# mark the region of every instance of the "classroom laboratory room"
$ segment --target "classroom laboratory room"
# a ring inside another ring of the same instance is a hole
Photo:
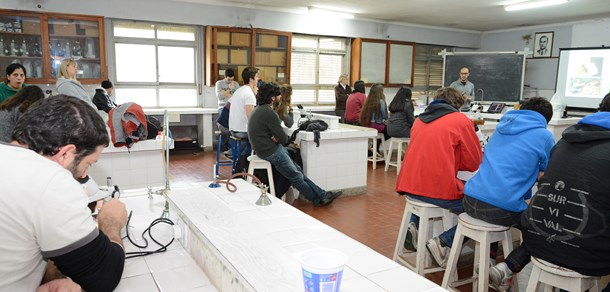
[[[0,291],[234,292],[573,291],[610,291],[610,6],[606,0],[382,0],[378,1],[108,0],[0,0],[0,221]]]

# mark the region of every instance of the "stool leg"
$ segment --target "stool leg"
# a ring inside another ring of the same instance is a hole
[[[535,265],[533,265],[528,284],[526,291],[527,292],[533,292],[537,291],[540,275],[542,270]]]
[[[373,154],[372,159],[373,169],[376,169],[377,155],[377,141],[376,137],[373,141]]]
[[[215,174],[214,174],[217,178],[219,170],[220,166],[220,157],[222,141],[222,134],[219,134],[218,137],[217,141],[218,145],[217,146],[216,161]]]
[[[389,168],[390,165],[389,164],[391,161],[392,151],[392,147],[394,143],[393,142],[392,138],[391,137],[389,147],[387,152],[388,152],[385,158],[385,166],[384,171],[387,172]]]
[[[485,236],[482,241],[479,245],[479,254],[478,252],[479,259],[478,264],[479,264],[478,287],[478,291],[483,292],[488,292],[489,270],[489,265],[490,257],[489,259],[490,249],[490,233],[485,231]],[[473,287],[474,290],[474,284]]]
[[[449,287],[451,282],[458,280],[457,275],[457,264],[462,247],[464,239],[463,231],[462,230],[462,225],[458,224],[455,237],[450,251],[449,257],[443,279],[442,287],[446,289]]]
[[[273,175],[272,170],[270,163],[269,163],[266,168],[268,177],[269,185],[269,189],[270,193],[272,196],[276,196],[276,192],[275,192]]]
[[[397,240],[394,253],[393,256],[393,260],[396,261],[399,255],[404,242],[406,238],[406,233],[409,222],[411,215],[411,213],[408,206],[405,206],[405,210],[404,208],[402,223],[399,231]]]
[[[423,276],[424,274],[424,270],[428,264],[429,259],[427,250],[425,246],[426,239],[431,237],[432,228],[431,227],[430,220],[422,220],[422,218],[429,218],[429,213],[428,208],[424,208],[420,216],[418,231],[417,250],[415,268],[416,266],[416,273]]]

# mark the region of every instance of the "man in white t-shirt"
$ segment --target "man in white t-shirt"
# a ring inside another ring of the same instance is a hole
[[[2,194],[0,198],[0,232],[3,238],[0,243],[0,291],[35,291],[40,284],[47,268],[47,260],[52,260],[60,273],[68,277],[87,291],[112,291],[118,284],[122,274],[125,256],[119,231],[126,224],[127,216],[125,205],[115,198],[104,204],[97,217],[98,228],[87,207],[88,199],[82,187],[75,179],[87,176],[88,167],[96,162],[103,149],[109,142],[108,132],[102,119],[92,107],[77,98],[60,95],[42,100],[34,104],[19,120],[12,134],[13,144],[0,144],[0,176],[2,180]],[[65,288],[75,283],[60,279],[52,281],[40,287],[39,291],[52,291],[60,286]]]
[[[229,116],[229,127],[232,136],[242,139],[241,146],[242,152],[239,159],[242,162],[238,162],[238,171],[241,171],[243,166],[246,165],[243,162],[249,153],[247,128],[250,115],[256,104],[257,83],[260,78],[259,76],[258,69],[253,67],[248,67],[243,70],[242,75],[244,86],[242,86],[234,92],[233,96],[228,101],[231,105]]]

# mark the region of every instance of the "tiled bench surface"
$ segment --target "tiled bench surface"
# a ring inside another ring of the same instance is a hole
[[[217,290],[202,270],[176,239],[168,248],[168,252],[130,259],[126,260],[123,276],[119,285],[114,291],[127,292],[135,291],[150,292],[182,291],[197,292],[213,292]],[[142,231],[156,218],[161,216],[164,206],[165,199],[161,196],[155,195],[152,200],[142,191],[124,194],[121,199],[127,206],[128,211],[133,210],[132,219],[130,223],[130,236],[140,245],[144,244],[141,238]],[[159,224],[153,227],[153,236],[162,243],[170,242],[169,231],[166,224]],[[141,251],[126,239],[125,239],[123,241],[127,252]],[[159,247],[149,239],[149,247],[145,250],[153,250]]]
[[[182,232],[181,241],[186,250],[192,255],[192,259],[202,267],[209,279],[219,291],[252,291],[271,292],[304,291],[298,255],[305,250],[316,247],[327,247],[341,250],[348,255],[348,261],[345,268],[341,288],[341,292],[360,291],[372,292],[381,291],[444,291],[439,286],[407,269],[338,231],[274,197],[270,197],[274,204],[267,206],[256,206],[255,202],[261,193],[258,189],[241,180],[235,180],[239,190],[235,193],[230,193],[223,187],[214,189],[208,188],[208,183],[194,184],[187,187],[173,188],[168,196],[170,204],[170,217],[186,230]],[[174,259],[165,261],[163,268],[170,269],[174,265]],[[181,263],[182,266],[192,267],[189,259]],[[152,276],[156,282],[154,265],[148,264],[153,270]],[[182,249],[170,252],[181,256]],[[154,208],[140,205],[139,207],[149,210]],[[162,201],[155,197],[155,204]],[[176,280],[181,273],[176,273]],[[145,259],[147,263],[153,260]]]

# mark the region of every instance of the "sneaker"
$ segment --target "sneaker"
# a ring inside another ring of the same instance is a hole
[[[488,271],[492,269],[491,268],[495,266],[496,264],[496,259],[492,257],[490,257],[489,263],[489,267]],[[479,266],[478,262],[475,266],[475,270],[476,274],[479,274]]]
[[[324,206],[329,204],[333,202],[334,200],[335,199],[341,195],[342,193],[343,192],[339,191],[334,192],[328,191],[322,199],[320,203],[315,206]]]
[[[410,222],[408,226],[407,231],[406,238],[404,244],[404,248],[409,252],[415,252],[417,251],[417,247],[418,229],[415,223],[414,222]]]
[[[232,155],[232,153],[231,149],[225,151],[224,150],[223,155],[229,159],[231,159]]]
[[[426,243],[426,247],[428,251],[437,265],[441,267],[445,268],[447,264],[447,260],[450,249],[449,247],[443,247],[439,237],[435,237],[430,239]]]
[[[491,287],[497,291],[507,291],[509,288],[513,273],[508,267],[505,263],[500,263],[490,269],[489,274],[489,283],[490,287]]]

